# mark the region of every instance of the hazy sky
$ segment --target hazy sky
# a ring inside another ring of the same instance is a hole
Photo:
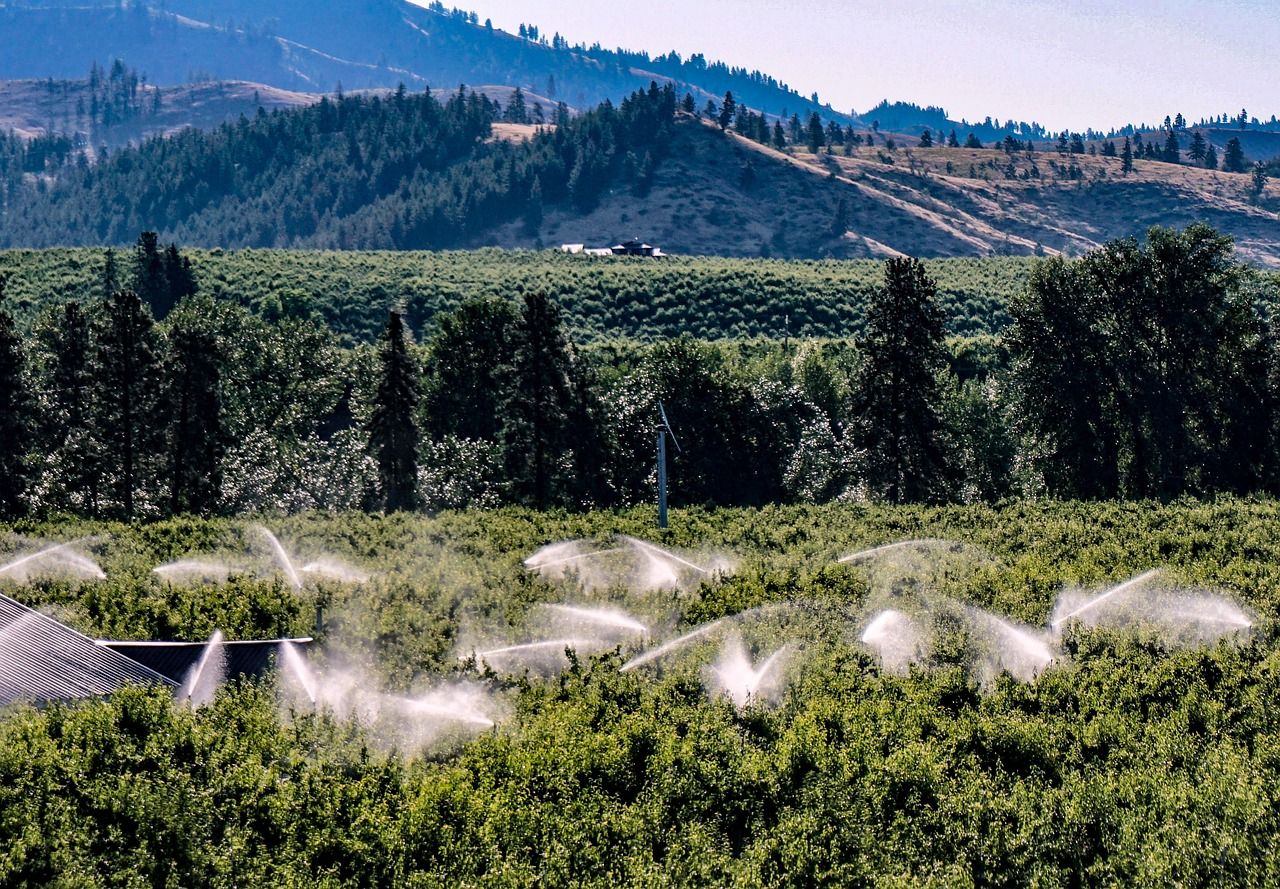
[[[880,0],[872,1],[652,0],[636,3],[595,3],[565,0],[455,0],[446,4],[471,8],[511,33],[523,22],[535,24],[548,36],[557,31],[570,40],[662,53],[672,49],[770,73],[807,95],[815,90],[839,110],[866,110],[884,97],[944,106],[953,117],[1037,120],[1052,129],[1106,128],[1128,122],[1157,122],[1180,111],[1190,119],[1247,108],[1252,117],[1280,114],[1280,0],[970,0]]]

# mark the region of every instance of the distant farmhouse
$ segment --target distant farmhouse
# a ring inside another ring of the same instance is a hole
[[[597,256],[629,256],[638,257],[661,258],[667,255],[659,248],[636,239],[631,239],[611,247],[589,248],[582,244],[565,244],[560,247],[561,252],[574,255]]]

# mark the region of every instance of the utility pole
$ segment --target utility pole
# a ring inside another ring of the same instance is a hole
[[[667,477],[666,464],[666,429],[661,427],[657,430],[657,473],[658,495],[658,525],[660,529],[667,529],[668,523]]]
[[[667,479],[666,452],[666,436],[670,435],[677,451],[681,451],[680,445],[669,423],[662,404],[659,400],[658,407],[659,411],[660,423],[656,431],[657,435],[657,476],[658,498],[658,525],[660,529],[666,529],[668,525]]]

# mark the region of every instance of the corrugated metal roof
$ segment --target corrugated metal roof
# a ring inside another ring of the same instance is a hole
[[[43,702],[105,696],[126,685],[139,684],[157,684],[172,687],[176,682],[108,647],[101,645],[53,619],[0,594],[0,705],[18,701]]]
[[[200,660],[207,642],[168,642],[100,640],[98,644],[109,648],[132,659],[180,684],[194,665]],[[266,673],[273,663],[281,643],[286,641],[304,647],[312,642],[310,638],[222,642],[226,677],[232,679],[243,677],[258,677]]]

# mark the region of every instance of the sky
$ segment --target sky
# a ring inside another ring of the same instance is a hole
[[[650,0],[640,3],[588,3],[565,0],[454,0],[505,31],[515,32],[522,21],[535,24],[546,37],[557,31],[571,41],[646,50],[655,55],[674,50],[769,73],[807,95],[815,91],[840,111],[864,111],[885,98],[945,107],[953,118],[1035,120],[1054,130],[1106,129],[1132,122],[1160,123],[1166,115],[1185,114],[1189,120],[1245,109],[1264,120],[1280,112],[1280,0],[1058,0],[892,0],[832,2],[828,0]]]

